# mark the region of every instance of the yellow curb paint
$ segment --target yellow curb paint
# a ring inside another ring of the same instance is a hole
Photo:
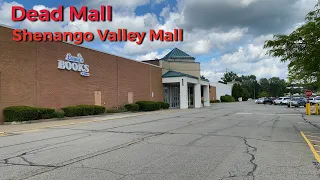
[[[16,130],[9,132],[12,133],[19,133],[34,132],[39,131],[43,129],[45,129],[57,127],[68,126],[73,125],[84,124],[96,122],[100,122],[119,119],[125,118],[134,117],[145,115],[143,114],[137,114],[135,115],[123,117],[116,117],[108,119],[100,120],[96,120],[80,122],[65,124],[56,125],[43,127],[43,128],[32,129],[28,129]],[[0,136],[4,136],[8,134],[5,132],[0,132]],[[6,134],[4,135],[1,134]]]
[[[8,134],[4,132],[0,132],[0,137],[3,137],[8,135]]]
[[[33,130],[20,131],[16,133],[22,133],[33,132],[37,132],[42,130],[40,129],[31,129]]]
[[[320,156],[316,151],[315,149],[311,143],[308,139],[303,132],[300,132],[303,137],[309,146],[316,159],[318,162],[319,164],[320,162]]]

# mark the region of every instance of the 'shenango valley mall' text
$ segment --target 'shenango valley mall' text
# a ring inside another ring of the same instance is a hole
[[[118,42],[134,42],[139,45],[143,43],[148,33],[150,41],[174,42],[183,41],[183,29],[178,29],[178,28],[171,31],[165,31],[161,29],[157,30],[151,30],[148,32],[133,32],[126,29],[118,29],[113,31],[109,29],[98,29],[94,32],[30,32],[26,29],[17,29],[13,30],[13,36],[12,40],[19,42],[22,41],[34,41],[38,42],[42,41],[59,42],[67,41],[79,45],[86,41],[86,42],[90,42],[94,40],[97,35],[101,41]],[[59,6],[58,9],[50,11],[45,9],[37,11],[38,10],[27,10],[19,6],[12,6],[12,21],[18,22],[27,20],[33,22],[41,21],[42,22],[49,22],[51,21],[60,22],[64,21],[65,13],[63,6]],[[89,9],[85,6],[82,6],[79,10],[75,7],[71,6],[69,9],[69,17],[71,22],[75,21],[105,22],[112,23],[112,6],[101,6],[100,9]]]

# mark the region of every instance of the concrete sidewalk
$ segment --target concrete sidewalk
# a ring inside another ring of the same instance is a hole
[[[164,114],[173,113],[179,111],[183,111],[179,109],[170,109],[168,110],[162,110],[150,112],[140,112],[134,113],[130,112],[115,114],[110,114],[95,116],[80,117],[76,118],[50,119],[46,120],[32,121],[34,123],[30,123],[11,125],[0,125],[0,136],[4,136],[10,134],[10,133],[35,131],[41,129],[51,128],[58,127],[74,125],[90,123],[97,122],[112,120],[122,119],[125,118],[134,117],[151,114]]]
[[[126,118],[131,117],[140,116],[145,114],[147,113],[120,113],[122,114],[118,114],[99,116],[84,117],[65,119],[61,120],[57,119],[53,120],[50,120],[46,122],[32,123],[26,124],[8,125],[4,125],[0,126],[0,135],[2,134],[18,132],[29,131],[48,128],[66,126],[80,124],[84,124],[88,123],[104,121],[111,120]]]

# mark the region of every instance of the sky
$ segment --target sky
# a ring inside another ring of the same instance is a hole
[[[140,61],[161,58],[176,47],[196,58],[196,61],[201,63],[201,74],[213,82],[218,82],[226,71],[232,71],[240,75],[256,75],[258,79],[274,77],[287,78],[287,64],[280,62],[278,58],[268,56],[263,48],[264,42],[273,38],[273,34],[287,34],[303,24],[305,15],[314,8],[317,0],[45,0],[18,0],[14,1],[8,0],[0,0],[0,23],[12,27],[25,28],[31,31],[58,31],[62,32],[71,31],[88,31],[96,33],[96,29],[105,29],[116,30],[120,28],[126,28],[130,31],[147,32],[151,29],[171,31],[176,28],[184,28],[184,42],[156,42],[144,41],[143,45],[138,45],[134,42],[102,42],[98,40],[82,45],[90,48]],[[64,22],[31,22],[26,20],[22,22],[12,22],[11,17],[11,7],[18,5],[28,9],[47,9],[52,10],[63,4],[67,13],[69,6],[87,6],[96,10],[102,5],[113,5],[113,22],[88,22],[78,21],[70,22],[66,17]]]

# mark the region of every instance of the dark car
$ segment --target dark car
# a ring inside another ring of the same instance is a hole
[[[291,106],[298,107],[302,106],[306,107],[307,100],[305,98],[301,97],[295,97],[293,98],[289,101],[288,102],[287,106],[290,107],[290,103],[291,101]]]
[[[274,100],[273,98],[264,98],[263,103],[264,104],[268,104],[272,105]]]

